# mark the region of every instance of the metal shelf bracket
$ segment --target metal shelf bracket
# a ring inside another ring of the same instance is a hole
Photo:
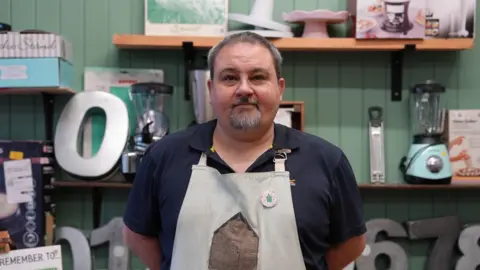
[[[182,45],[182,47],[184,55],[184,91],[185,91],[184,95],[184,99],[187,101],[191,100],[190,89],[189,76],[189,72],[193,67],[195,61],[196,55],[196,50],[193,44],[193,42],[185,41],[184,41]]]
[[[401,50],[392,52],[391,55],[391,101],[401,101],[402,99],[403,80],[404,58],[405,53],[411,51],[416,51],[416,44],[408,44]]]

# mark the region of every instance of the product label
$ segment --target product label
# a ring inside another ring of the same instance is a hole
[[[6,66],[0,66],[0,80],[24,80],[28,79],[27,70],[27,66],[23,65],[10,65]]]
[[[24,159],[20,160],[13,160],[5,161],[3,165],[4,167],[4,174],[6,190],[7,202],[11,204],[31,202],[33,200],[34,188],[34,184],[32,174],[32,167],[30,159]]]

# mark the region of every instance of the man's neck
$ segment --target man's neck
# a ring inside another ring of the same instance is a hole
[[[236,130],[232,128],[224,128],[217,122],[214,133],[213,138],[215,148],[230,149],[236,152],[243,152],[249,149],[256,149],[268,147],[273,143],[274,137],[274,124],[268,127],[264,128],[259,128],[255,130]]]

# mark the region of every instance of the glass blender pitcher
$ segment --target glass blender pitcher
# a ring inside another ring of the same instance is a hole
[[[406,182],[413,184],[447,184],[451,183],[452,173],[447,147],[443,138],[443,133],[445,118],[445,87],[432,81],[428,81],[424,83],[415,85],[411,90],[410,101],[410,116],[412,125],[413,137],[413,141],[407,156],[402,159],[400,166]]]
[[[134,139],[135,149],[143,151],[152,143],[160,139],[168,133],[169,127],[169,119],[165,113],[164,108],[173,93],[173,87],[169,85],[161,83],[138,83],[131,86],[130,95],[134,107],[136,118],[136,132]]]
[[[122,173],[127,181],[132,182],[136,173],[136,169],[139,165],[142,157],[149,146],[154,142],[159,140],[169,133],[169,121],[165,111],[165,106],[169,104],[168,100],[173,93],[173,86],[161,83],[138,83],[131,86],[129,94],[135,111],[136,121],[135,135],[131,137],[126,149],[122,155],[121,165]]]

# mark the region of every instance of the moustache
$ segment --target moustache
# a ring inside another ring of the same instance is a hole
[[[249,97],[241,97],[236,100],[235,101],[232,107],[235,107],[241,105],[252,105],[258,108],[258,101],[254,99],[250,99]]]

